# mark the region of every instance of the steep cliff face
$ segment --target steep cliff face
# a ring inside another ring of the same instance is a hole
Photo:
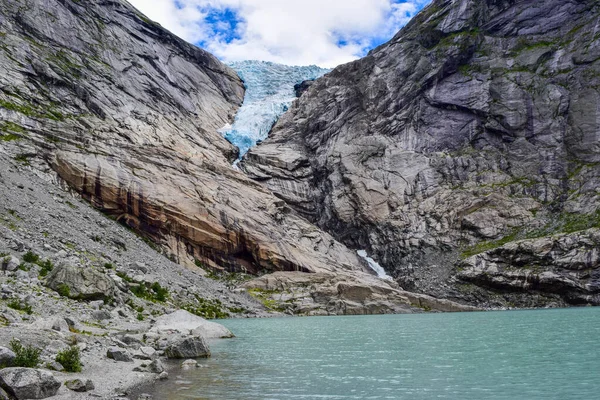
[[[209,54],[181,40],[146,18],[124,1],[5,0],[0,3],[0,124],[3,142],[2,150],[11,153],[16,159],[43,169],[49,165],[61,179],[95,206],[163,245],[175,260],[193,267],[196,259],[207,266],[238,271],[279,270],[302,271],[365,270],[353,252],[294,213],[267,190],[230,166],[238,151],[216,131],[231,122],[244,97],[244,87],[236,73]]]
[[[270,137],[246,156],[241,168],[310,220],[350,247],[368,249],[405,289],[451,297],[486,306],[531,306],[600,303],[599,286],[600,272],[595,241],[600,226],[598,189],[600,180],[600,6],[595,0],[565,0],[515,1],[435,0],[392,40],[358,61],[344,65],[314,83],[272,130]]]

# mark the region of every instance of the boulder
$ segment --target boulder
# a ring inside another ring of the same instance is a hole
[[[133,362],[133,359],[129,353],[129,352],[123,349],[116,347],[110,347],[107,351],[107,357],[116,361],[125,362]]]
[[[137,359],[146,360],[153,360],[157,358],[158,356],[157,352],[154,348],[146,346],[141,346],[143,347],[140,347],[137,353],[135,353],[133,357]]]
[[[2,269],[6,271],[12,271],[10,272],[17,270],[20,264],[20,260],[17,258],[13,256],[6,256],[2,261]]]
[[[181,363],[181,367],[184,369],[189,369],[196,368],[198,367],[198,363],[197,361],[192,359],[187,359],[189,360],[186,360]]]
[[[101,321],[108,320],[112,319],[112,314],[109,312],[105,310],[96,310],[92,312],[92,317],[96,320]]]
[[[165,351],[165,353],[168,358],[179,359],[210,357],[210,350],[207,343],[202,336],[178,336],[171,341]]]
[[[115,285],[114,281],[104,274],[91,268],[75,267],[67,264],[63,264],[55,268],[48,276],[46,285],[50,288],[56,291],[63,290],[65,286],[69,288],[67,296],[73,299],[82,300],[103,300],[113,296],[115,292]]]
[[[76,392],[85,392],[96,389],[92,381],[88,379],[85,382],[80,379],[73,379],[75,380],[70,380],[65,382],[65,386],[69,389]]]
[[[51,317],[47,318],[42,318],[35,321],[31,326],[40,329],[53,330],[58,331],[64,333],[69,333],[69,326],[64,318],[56,317]]]
[[[165,371],[164,367],[161,361],[157,359],[157,360],[152,361],[148,366],[148,370],[153,373],[158,374],[159,374]]]
[[[17,399],[42,399],[56,395],[61,383],[49,372],[44,370],[28,368],[22,368],[17,367],[13,368],[7,368],[0,370],[0,386]]]
[[[157,319],[151,331],[156,332],[176,331],[185,334],[192,334],[196,336],[202,336],[207,339],[222,338],[230,338],[235,336],[227,328],[220,324],[210,321],[184,310],[178,310],[170,314],[163,315]]]
[[[14,360],[16,356],[14,352],[6,347],[1,347],[0,345],[0,368],[3,367],[9,367],[13,365]]]
[[[166,371],[161,373],[160,373],[157,378],[159,380],[167,380],[169,375],[168,374]]]

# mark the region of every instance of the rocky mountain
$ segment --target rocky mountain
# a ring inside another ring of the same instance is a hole
[[[232,120],[244,97],[244,88],[237,74],[206,52],[186,43],[147,19],[124,1],[29,1],[23,2],[2,1],[2,49],[0,59],[4,73],[0,77],[3,130],[26,140],[19,141],[16,157],[34,165],[43,160],[68,185],[99,209],[163,245],[174,260],[194,267],[195,259],[208,267],[253,272],[259,270],[295,270],[310,271],[344,266],[361,269],[355,254],[312,225],[287,210],[284,204],[265,189],[230,167],[237,156],[237,149],[216,132]]]
[[[268,139],[248,153],[240,168],[300,214],[351,248],[366,249],[405,289],[486,307],[528,307],[600,304],[599,211],[600,161],[600,4],[594,0],[435,0],[389,42],[370,52],[365,58],[337,68],[313,84],[274,127]]]
[[[414,298],[393,283],[376,278],[367,261],[289,207],[284,201],[231,165],[239,153],[218,131],[232,123],[246,93],[243,83],[235,72],[208,53],[181,40],[131,7],[126,1],[25,0],[19,2],[0,0],[0,170],[21,171],[24,180],[28,172],[55,186],[57,191],[78,195],[94,207],[142,235],[175,262],[201,274],[223,271],[261,275],[280,270],[290,282],[302,282],[303,290],[272,309],[313,314],[415,311],[424,307],[461,310],[470,308],[420,295]],[[18,244],[0,246],[0,252],[17,258],[32,250],[39,251],[40,240],[52,247],[46,238],[35,238],[30,229],[13,222],[15,212],[22,221],[37,221],[24,197],[23,204],[2,204],[1,236]],[[267,305],[270,295],[293,289],[265,287],[269,277],[244,286]],[[318,275],[336,276],[336,281],[315,279],[315,289],[306,292],[305,274]],[[74,231],[94,231],[94,227],[85,221],[69,224]],[[98,270],[105,277],[107,272],[88,260],[77,266]],[[46,211],[52,215],[62,215],[51,202]],[[93,253],[94,260],[102,260],[103,255]],[[159,267],[166,271],[170,262]],[[87,248],[84,243],[70,244]]]

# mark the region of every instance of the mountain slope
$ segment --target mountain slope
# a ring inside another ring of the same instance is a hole
[[[12,150],[16,158],[42,168],[45,160],[62,180],[95,206],[165,246],[173,259],[193,267],[196,260],[210,267],[245,271],[276,270],[363,269],[355,254],[310,224],[287,211],[284,204],[258,185],[230,167],[238,151],[216,131],[231,121],[244,96],[244,87],[236,73],[206,52],[186,43],[147,19],[124,1],[92,1],[84,3],[66,0],[29,0],[24,2],[2,1],[0,66],[4,72],[0,77],[0,115],[7,138],[22,138]]]
[[[248,154],[241,168],[310,220],[350,247],[368,249],[404,288],[465,301],[489,307],[600,304],[600,265],[595,238],[600,223],[598,191],[600,172],[600,36],[598,29],[600,6],[593,0],[569,0],[515,1],[435,0],[393,39],[360,60],[339,67],[315,83],[274,127],[268,139]]]
[[[310,299],[310,307],[305,307],[307,296],[284,300],[280,310],[310,314],[390,312],[410,312],[425,303],[429,308],[458,310],[470,308],[400,291],[397,284],[379,280],[363,258],[299,215],[268,190],[231,166],[239,152],[217,132],[231,122],[244,97],[244,86],[235,72],[208,53],[182,41],[138,12],[123,0],[110,1],[38,0],[15,1],[1,0],[0,13],[0,154],[15,164],[80,195],[93,206],[140,233],[160,247],[170,259],[199,272],[206,270],[260,274],[286,270],[285,278],[309,288],[312,277],[321,290]],[[257,297],[277,292],[268,286],[279,279],[267,275],[247,287],[258,291]],[[336,281],[321,279],[321,273],[336,277]]]

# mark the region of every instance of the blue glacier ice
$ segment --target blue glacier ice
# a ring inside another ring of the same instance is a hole
[[[240,149],[240,159],[252,147],[266,138],[272,127],[279,118],[289,107],[295,98],[294,85],[306,80],[315,79],[330,71],[316,66],[288,66],[269,62],[255,61],[243,61],[229,64],[243,80],[246,87],[246,92],[244,102],[237,114],[234,123],[221,129],[220,133],[230,142]]]

